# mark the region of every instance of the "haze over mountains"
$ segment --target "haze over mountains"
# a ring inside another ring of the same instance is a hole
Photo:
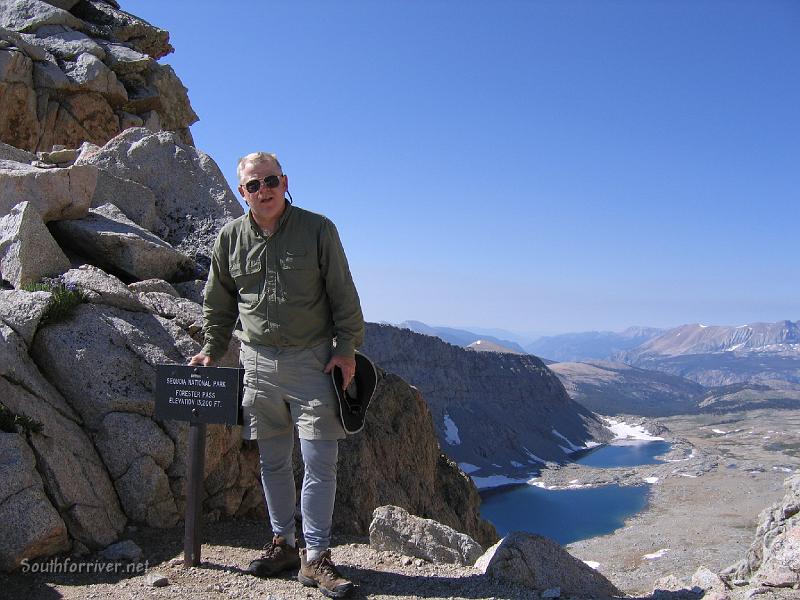
[[[407,320],[396,326],[423,334],[434,336],[454,345],[467,347],[477,341],[482,341],[491,342],[499,348],[504,348],[513,353],[519,353],[524,354],[529,352],[516,342],[495,337],[486,333],[482,334],[467,330],[441,326],[430,326],[422,322],[413,320]],[[502,352],[507,350],[495,350]]]
[[[623,352],[633,349],[662,334],[665,330],[649,327],[641,327],[635,326],[628,328],[621,332],[597,331],[588,332],[570,333],[553,336],[542,337],[526,345],[525,349],[531,353],[557,362],[595,360],[608,360]]]

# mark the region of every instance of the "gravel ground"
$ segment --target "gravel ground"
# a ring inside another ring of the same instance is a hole
[[[133,540],[143,549],[148,562],[147,572],[137,575],[82,574],[25,574],[18,571],[10,576],[0,592],[0,597],[33,599],[66,598],[109,598],[132,599],[155,598],[186,599],[261,598],[302,599],[323,597],[316,589],[304,587],[288,571],[284,576],[267,580],[256,578],[243,571],[271,535],[266,524],[241,521],[209,524],[204,527],[201,566],[183,568],[182,530],[131,530],[127,538]],[[530,590],[497,582],[479,575],[476,570],[448,565],[437,565],[389,552],[376,551],[370,548],[366,539],[338,539],[332,550],[333,559],[343,574],[358,584],[351,598],[498,598],[519,599],[532,597]],[[166,587],[156,588],[149,581],[157,574],[165,576],[169,583]],[[90,557],[75,561],[92,562]]]
[[[800,468],[800,411],[762,411],[735,415],[675,417],[658,421],[668,428],[674,444],[665,464],[603,470],[573,465],[541,473],[546,485],[564,486],[577,479],[582,486],[616,482],[628,485],[642,485],[645,478],[655,477],[648,509],[627,521],[624,527],[611,534],[570,544],[567,549],[578,558],[600,563],[598,569],[626,593],[639,598],[650,594],[656,579],[672,574],[689,583],[692,573],[702,564],[717,572],[742,558],[754,535],[758,512],[783,496],[782,482],[789,472]],[[271,536],[266,523],[241,521],[204,524],[201,566],[185,569],[182,560],[183,529],[161,530],[129,528],[123,539],[131,539],[143,549],[145,562],[134,564],[141,572],[128,575],[122,562],[117,573],[25,573],[20,571],[0,577],[0,598],[39,599],[71,598],[170,599],[274,598],[287,599],[323,598],[317,590],[301,586],[290,574],[270,580],[257,579],[242,571]],[[367,539],[334,538],[333,558],[344,574],[358,584],[352,598],[493,598],[504,599],[539,598],[533,591],[487,579],[471,568],[439,565],[369,548]],[[743,588],[729,592],[731,600],[784,600],[800,598],[800,591]],[[96,563],[94,554],[70,559],[85,570]],[[159,574],[167,578],[166,587],[154,587],[150,581]]]

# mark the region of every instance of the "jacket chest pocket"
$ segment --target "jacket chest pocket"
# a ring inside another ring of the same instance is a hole
[[[302,248],[297,250],[288,250],[279,258],[281,287],[284,295],[295,299],[306,298],[310,296],[315,296],[318,292],[317,288],[319,284],[319,268],[315,253],[311,253]]]
[[[298,249],[294,250],[287,250],[280,259],[280,265],[282,270],[289,271],[298,271],[309,270],[318,268],[316,257],[310,254],[304,249]]]
[[[258,261],[251,261],[238,264],[231,264],[230,269],[230,274],[236,284],[240,303],[247,306],[252,306],[256,305],[263,294],[265,279],[262,264]]]

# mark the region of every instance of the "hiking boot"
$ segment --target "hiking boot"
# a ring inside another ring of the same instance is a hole
[[[353,584],[339,573],[332,561],[329,549],[322,553],[316,561],[306,561],[306,549],[302,549],[300,555],[300,569],[297,576],[298,581],[306,586],[316,587],[326,596],[333,598],[342,598],[348,595],[353,588]]]
[[[287,544],[284,537],[275,535],[270,544],[264,546],[262,555],[259,558],[252,561],[247,568],[247,572],[258,577],[272,577],[285,570],[299,568],[300,562],[298,549]]]

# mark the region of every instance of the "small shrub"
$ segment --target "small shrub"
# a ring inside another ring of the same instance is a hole
[[[66,319],[78,305],[86,301],[86,296],[75,284],[71,283],[66,284],[57,279],[46,279],[41,283],[30,284],[23,286],[24,290],[33,292],[36,291],[46,291],[52,293],[40,323],[42,325],[59,322]]]
[[[0,403],[0,431],[8,433],[18,433],[20,428],[24,433],[41,433],[43,429],[42,423],[22,414],[16,414],[11,411],[5,406]]]

